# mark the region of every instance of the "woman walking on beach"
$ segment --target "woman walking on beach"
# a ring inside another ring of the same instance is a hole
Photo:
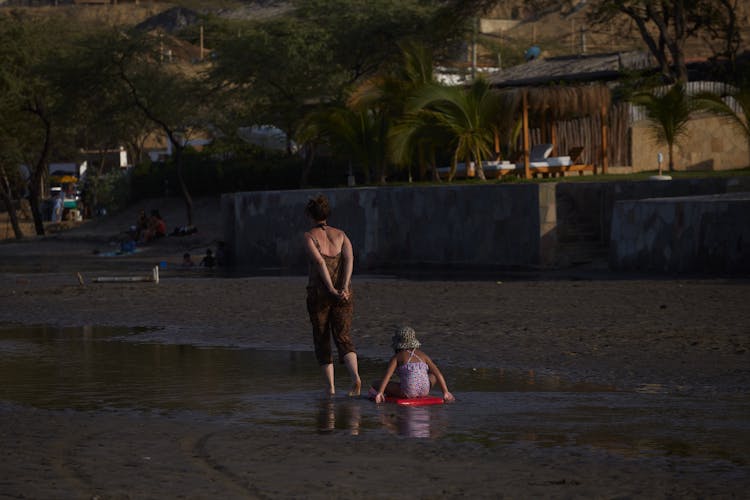
[[[308,202],[304,211],[312,223],[311,229],[304,233],[304,243],[309,262],[309,279],[307,289],[307,308],[312,326],[315,354],[318,361],[322,368],[327,385],[326,390],[327,395],[335,395],[334,370],[331,345],[331,336],[337,349],[340,362],[346,365],[353,383],[348,395],[355,396],[360,395],[361,383],[358,371],[357,355],[350,334],[353,309],[353,297],[351,287],[351,279],[353,267],[353,254],[350,240],[344,232],[327,224],[330,209],[327,197],[320,195]]]

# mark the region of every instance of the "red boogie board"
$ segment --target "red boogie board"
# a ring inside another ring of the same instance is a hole
[[[443,404],[445,400],[441,397],[433,396],[423,396],[425,397],[411,398],[404,398],[386,397],[385,400],[386,403],[393,403],[404,406],[423,406],[430,405]]]

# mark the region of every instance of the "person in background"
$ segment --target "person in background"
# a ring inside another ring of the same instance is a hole
[[[142,241],[146,243],[162,237],[166,236],[166,224],[158,210],[154,209],[148,219],[148,226],[142,237]]]
[[[183,255],[183,259],[181,265],[184,268],[190,268],[194,266],[194,262],[192,260],[190,253],[184,253]]]
[[[61,190],[55,198],[54,201],[52,213],[52,222],[59,223],[62,221],[63,214],[64,208],[64,194]]]
[[[216,261],[213,255],[213,253],[211,249],[207,249],[205,255],[201,261],[200,264],[201,267],[212,268],[216,265]]]
[[[226,250],[226,246],[224,241],[218,241],[216,251],[216,265],[219,267],[225,267],[228,263],[228,258]]]

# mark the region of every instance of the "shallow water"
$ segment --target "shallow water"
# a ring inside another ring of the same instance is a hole
[[[602,385],[571,383],[558,377],[542,376],[533,372],[515,372],[499,369],[445,369],[445,374],[458,400],[457,404],[415,408],[375,404],[364,398],[321,398],[321,375],[311,352],[225,348],[138,342],[144,330],[94,327],[72,328],[34,327],[7,327],[0,329],[0,402],[44,409],[91,411],[134,411],[161,414],[178,414],[197,419],[226,419],[276,427],[294,427],[320,433],[363,434],[467,441],[490,447],[532,442],[539,446],[568,446],[605,449],[628,455],[673,455],[725,460],[746,465],[750,454],[750,397],[690,397],[667,393],[656,384],[634,392],[624,392]],[[381,375],[383,362],[360,359],[360,371],[365,383]],[[344,369],[337,366],[338,380],[345,381]]]

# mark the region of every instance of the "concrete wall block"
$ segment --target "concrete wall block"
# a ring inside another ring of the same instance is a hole
[[[614,211],[610,250],[610,267],[617,270],[627,270],[673,272],[719,272],[723,273],[750,272],[750,192],[716,195],[623,201],[617,202]]]
[[[346,231],[352,242],[358,269],[390,268],[416,265],[526,267],[540,265],[541,229],[538,186],[533,184],[500,186],[488,184],[481,186],[450,186],[331,189],[322,191],[328,196],[332,209],[330,224]],[[226,241],[232,241],[236,265],[251,268],[275,267],[300,270],[305,268],[301,234],[309,227],[303,212],[305,204],[317,191],[304,191],[239,193],[224,195],[223,209],[231,213],[223,217],[230,226],[226,231]]]
[[[750,177],[633,182],[514,184],[486,184],[478,186],[445,186],[328,189],[323,191],[330,198],[333,211],[330,223],[347,231],[352,241],[359,269],[378,269],[419,266],[536,267],[564,263],[565,253],[559,250],[566,243],[580,244],[584,241],[610,249],[610,261],[613,269],[641,269],[658,248],[661,255],[656,269],[690,267],[691,256],[701,252],[711,261],[738,259],[735,254],[721,249],[726,245],[739,248],[740,255],[746,256],[750,245],[750,235],[719,241],[713,226],[696,229],[696,220],[706,220],[705,210],[694,212],[691,204],[678,205],[682,210],[655,210],[647,203],[675,205],[680,197],[745,195],[743,191],[750,191]],[[306,269],[301,235],[309,226],[303,210],[307,201],[317,190],[225,194],[221,201],[227,246],[237,265],[256,269],[265,268]],[[731,231],[744,234],[747,217],[735,209],[736,200],[723,206],[712,200],[717,210],[734,213]],[[688,264],[664,263],[667,255],[676,262],[677,250],[688,249],[687,257],[679,257]],[[716,224],[724,232],[728,223],[721,216]],[[684,242],[706,241],[694,247]]]

